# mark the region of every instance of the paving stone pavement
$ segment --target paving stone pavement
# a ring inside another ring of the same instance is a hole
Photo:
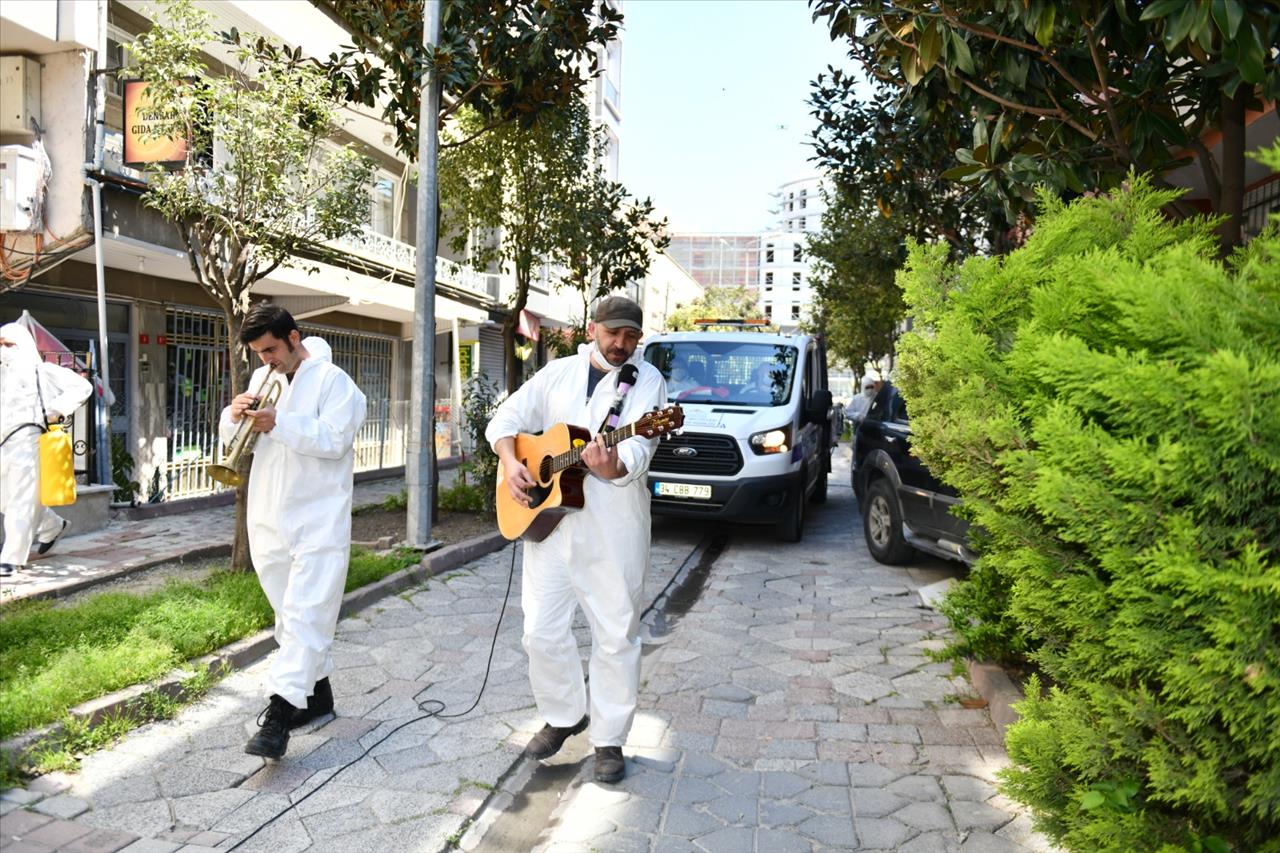
[[[494,653],[492,671],[478,709],[455,719],[422,719],[416,702],[437,698],[451,715],[466,711],[480,687],[511,564],[512,548],[508,547],[413,589],[380,601],[339,623],[333,650],[337,670],[331,675],[337,714],[294,731],[285,759],[273,763],[241,752],[264,705],[260,689],[266,661],[230,676],[173,720],[141,726],[112,748],[87,756],[76,775],[51,774],[34,781],[26,790],[0,791],[0,847],[4,852],[64,850],[128,851],[132,853],[226,850],[292,804],[295,808],[238,849],[246,851],[435,851],[445,849],[519,760],[525,742],[541,725],[528,687],[526,659],[520,643],[520,587],[518,570]],[[647,589],[651,599],[665,586],[702,534],[693,528],[673,533],[654,545]],[[584,656],[589,652],[589,634],[580,613],[575,628]],[[390,734],[364,758],[363,751]]]
[[[947,699],[970,690],[964,680],[951,677],[951,665],[931,662],[924,652],[942,646],[946,620],[921,606],[915,589],[958,571],[948,563],[919,557],[910,567],[884,567],[868,557],[848,477],[848,449],[840,448],[840,465],[832,475],[828,503],[811,514],[802,544],[779,544],[766,532],[739,532],[717,563],[698,601],[656,652],[645,656],[639,712],[626,749],[629,776],[616,787],[591,782],[589,759],[574,778],[534,848],[541,853],[625,853],[784,853],[835,850],[891,850],[918,853],[1045,851],[1054,849],[1032,831],[1029,818],[995,790],[995,772],[1008,763],[1001,739],[985,710],[964,710]]]

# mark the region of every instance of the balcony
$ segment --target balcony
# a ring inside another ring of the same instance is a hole
[[[360,231],[328,242],[331,247],[382,264],[395,268],[412,276],[416,270],[416,251],[414,246],[378,233],[367,227],[362,227]],[[496,301],[499,295],[499,275],[481,273],[437,255],[436,278],[438,282]]]

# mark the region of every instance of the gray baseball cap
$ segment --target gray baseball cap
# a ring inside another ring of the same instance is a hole
[[[596,306],[593,318],[595,323],[610,329],[628,327],[643,331],[643,310],[635,301],[623,296],[610,296],[600,301]]]

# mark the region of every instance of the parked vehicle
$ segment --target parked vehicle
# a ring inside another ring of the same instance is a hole
[[[967,546],[968,522],[956,516],[951,510],[960,502],[957,493],[934,477],[910,449],[910,422],[905,403],[896,387],[886,381],[876,396],[865,418],[854,427],[853,440],[852,485],[860,507],[868,550],[878,562],[894,565],[908,562],[917,550],[945,558],[973,562],[974,556]]]
[[[682,433],[660,444],[650,466],[649,479],[654,514],[776,525],[778,535],[788,542],[802,539],[807,501],[825,502],[832,455],[842,425],[827,385],[827,354],[820,338],[808,335],[791,335],[744,331],[696,331],[659,334],[646,340],[643,357],[667,376],[669,400],[682,406],[685,420]]]

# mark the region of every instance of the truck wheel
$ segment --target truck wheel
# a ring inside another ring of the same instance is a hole
[[[887,479],[879,478],[869,485],[863,511],[864,533],[869,553],[878,562],[890,565],[899,565],[908,562],[914,554],[914,549],[904,540],[901,509],[891,483]]]
[[[784,516],[777,526],[777,536],[785,542],[800,542],[802,538],[806,503],[804,491],[804,478],[802,474],[797,490],[783,511]]]

